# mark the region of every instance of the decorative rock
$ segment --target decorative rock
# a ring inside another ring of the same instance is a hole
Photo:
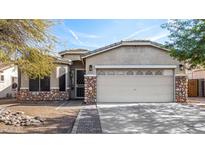
[[[40,121],[40,122],[44,122],[44,119],[38,116],[36,117],[33,118]]]
[[[32,125],[34,126],[38,126],[42,124],[43,124],[44,120],[40,117],[33,117],[26,115],[25,116],[23,112],[12,112],[6,109],[2,110],[1,109],[0,116],[0,122],[4,122],[7,125],[13,125],[17,127],[22,126],[28,126]]]

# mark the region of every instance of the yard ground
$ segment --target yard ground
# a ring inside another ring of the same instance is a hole
[[[81,103],[81,101],[66,101],[46,102],[30,103],[32,102],[26,103],[20,103],[14,100],[0,100],[0,108],[6,107],[7,108],[12,111],[19,111],[24,112],[25,115],[32,116],[38,116],[44,119],[45,121],[43,125],[39,126],[31,126],[17,127],[9,125],[5,125],[4,123],[0,122],[0,133],[49,133],[47,134],[54,133],[71,133],[74,123],[80,109]]]
[[[182,133],[201,134],[205,134],[205,110],[199,106],[176,104],[178,103],[141,103],[131,104],[123,103],[125,104],[111,105],[112,104],[106,105],[98,105],[98,108],[102,130],[103,133],[136,133],[157,134],[169,134]]]
[[[34,116],[38,116],[44,119],[45,123],[40,126],[33,126],[17,127],[0,123],[0,133],[49,133],[47,134],[56,133],[119,133],[133,133],[162,134],[169,133],[173,134],[178,133],[205,134],[205,102],[203,98],[195,98],[189,100],[189,104],[184,105],[175,103],[142,103],[130,104],[126,103],[112,104],[107,105],[105,104],[82,106],[80,101],[64,101],[28,103],[20,103],[14,100],[0,100],[0,108],[7,108],[12,111],[19,111],[24,112],[25,115]],[[72,130],[75,122],[76,127],[74,132]],[[80,110],[81,111],[78,117],[77,116]]]

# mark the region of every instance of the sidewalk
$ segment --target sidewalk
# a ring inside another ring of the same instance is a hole
[[[205,104],[205,97],[188,97],[188,103],[196,103]]]
[[[96,105],[90,105],[88,106],[83,106],[81,110],[78,115],[73,128],[72,133],[77,134],[75,133],[87,134],[85,133],[90,133],[95,134],[102,133],[102,131],[99,116],[98,111]]]
[[[205,108],[205,97],[188,97],[188,104],[191,104],[196,105],[202,108]]]

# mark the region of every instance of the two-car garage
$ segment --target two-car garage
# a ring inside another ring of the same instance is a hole
[[[170,56],[170,52],[157,43],[149,41],[141,41],[135,40],[133,41],[123,41],[116,43],[94,50],[84,57],[83,56],[86,66],[86,75],[85,102],[92,103],[92,102],[103,103],[121,103],[150,102],[186,102],[186,82],[185,71],[182,66],[184,66],[179,61]]]
[[[174,102],[174,66],[155,66],[156,68],[146,66],[139,68],[139,66],[133,66],[136,68],[128,68],[131,66],[118,66],[118,68],[110,66],[97,66],[97,103],[116,102]]]

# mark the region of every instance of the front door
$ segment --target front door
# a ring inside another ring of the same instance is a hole
[[[84,80],[85,70],[83,69],[76,69],[75,74],[75,98],[84,98]]]

